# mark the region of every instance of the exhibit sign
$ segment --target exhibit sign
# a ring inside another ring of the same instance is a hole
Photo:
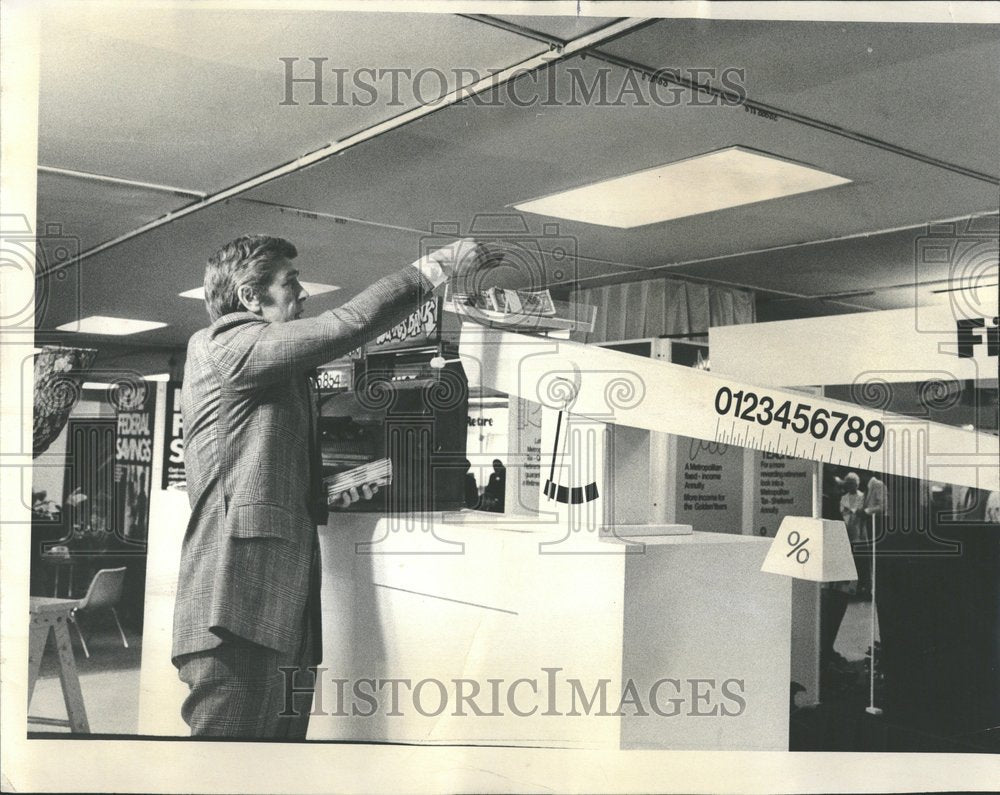
[[[754,535],[774,537],[783,519],[787,516],[808,516],[812,515],[813,495],[813,479],[817,468],[814,462],[765,451],[755,454],[756,484],[752,531]]]
[[[369,350],[377,351],[416,346],[431,342],[437,342],[440,337],[440,328],[441,298],[433,297],[423,303],[393,327],[379,335],[368,344]]]
[[[508,442],[512,460],[508,464],[508,473],[513,468],[517,476],[511,481],[514,490],[512,494],[508,493],[506,504],[508,514],[531,517],[538,514],[542,463],[542,406],[535,402],[519,398],[511,398],[509,404]]]
[[[754,383],[779,386],[846,384],[864,384],[940,380],[943,374],[951,381],[997,379],[1000,339],[996,306],[983,313],[983,307],[963,307],[946,304],[942,305],[710,328],[709,334],[713,371]],[[761,351],[781,351],[780,360],[760,356]]]
[[[144,544],[147,540],[149,520],[149,505],[152,480],[153,448],[153,436],[155,420],[155,390],[148,389],[144,382],[123,382],[112,387],[111,402],[116,408],[115,490],[117,515],[126,541]]]
[[[701,531],[740,533],[742,521],[744,450],[737,446],[683,437],[676,437],[677,461],[674,469],[675,487],[675,507],[673,521],[680,524],[689,524]]]
[[[478,378],[483,386],[542,403],[546,407],[613,424],[626,425],[821,462],[913,478],[993,490],[1000,490],[1000,470],[995,466],[1000,450],[1000,440],[995,436],[776,387],[755,385],[727,376],[568,341],[517,334],[466,323],[461,330],[460,355],[471,380]]]
[[[169,382],[166,387],[166,406],[165,410],[166,438],[163,450],[161,489],[186,489],[186,476],[184,459],[183,421],[181,409],[181,383]]]

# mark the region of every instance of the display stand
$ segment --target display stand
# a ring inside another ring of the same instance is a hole
[[[540,529],[514,521],[477,526],[450,522],[447,515],[427,517],[427,532],[409,534],[392,531],[391,520],[347,514],[335,517],[320,534],[323,560],[324,661],[328,682],[323,693],[324,714],[312,717],[309,739],[443,744],[470,743],[559,747],[782,751],[787,749],[790,581],[759,572],[768,541],[735,534],[702,534],[652,539],[640,544],[581,533],[566,536],[558,526]],[[353,684],[363,680],[398,683],[397,709],[391,709],[391,686],[382,685],[374,714],[362,717],[353,710],[369,710],[352,692]],[[480,710],[455,704],[459,686]],[[334,678],[348,682],[340,692],[329,682]]]

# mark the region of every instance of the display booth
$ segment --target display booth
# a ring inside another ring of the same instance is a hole
[[[905,747],[925,743],[932,737],[955,736],[988,742],[1000,711],[1000,651],[995,640],[1000,607],[1000,527],[986,507],[997,495],[998,430],[997,383],[997,316],[980,315],[983,307],[968,306],[954,296],[948,303],[909,309],[711,329],[714,368],[738,378],[766,385],[813,385],[825,395],[917,419],[916,434],[899,433],[898,444],[910,444],[924,456],[921,470],[886,479],[888,495],[872,523],[874,548],[861,553],[876,588],[871,609],[873,655],[869,659],[871,714],[884,715],[883,732]],[[960,457],[932,437],[936,422],[959,427],[978,444]],[[836,355],[816,356],[824,341],[836,340]],[[760,357],[760,350],[784,350],[781,359]],[[833,480],[820,463],[822,481]]]
[[[819,591],[817,584],[760,571],[782,518],[792,515],[819,516],[819,469],[831,461],[904,478],[928,471],[962,485],[996,490],[996,473],[984,464],[996,451],[997,437],[817,395],[818,373],[799,379],[793,366],[736,350],[750,339],[757,350],[781,351],[784,329],[765,341],[768,324],[711,331],[711,372],[685,362],[678,341],[662,340],[596,346],[466,322],[456,354],[435,351],[469,386],[469,394],[507,397],[508,475],[503,513],[440,506],[442,510],[334,512],[319,534],[323,566],[324,657],[309,739],[331,740],[710,750],[787,750],[789,742],[789,682],[798,682],[813,703],[820,698],[818,665]],[[187,506],[183,491],[160,489],[153,494],[150,557],[158,562],[148,579],[139,732],[152,735],[186,735],[179,712],[185,693],[169,661],[171,614]],[[789,422],[765,423],[736,403],[755,390],[775,405],[788,404]],[[431,471],[453,469],[458,457],[477,453],[457,444],[441,453]],[[887,446],[884,439],[919,433],[927,444],[918,452]],[[406,370],[433,382],[429,361]],[[852,432],[837,438],[826,414]],[[855,320],[839,317],[841,333]]]

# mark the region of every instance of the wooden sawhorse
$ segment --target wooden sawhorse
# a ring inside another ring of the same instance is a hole
[[[68,625],[72,611],[78,604],[77,600],[42,597],[30,597],[28,711],[49,636],[53,633],[60,664],[60,678],[68,719],[36,718],[29,717],[28,721],[69,727],[73,733],[89,733],[90,731],[74,657]]]

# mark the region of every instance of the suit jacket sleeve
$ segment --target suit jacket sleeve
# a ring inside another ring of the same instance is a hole
[[[434,286],[416,268],[407,267],[380,280],[346,303],[317,317],[279,323],[247,322],[248,313],[235,313],[219,319],[211,328],[208,349],[219,373],[229,386],[238,390],[251,390],[298,377],[304,371],[346,354],[392,326],[420,306]]]

